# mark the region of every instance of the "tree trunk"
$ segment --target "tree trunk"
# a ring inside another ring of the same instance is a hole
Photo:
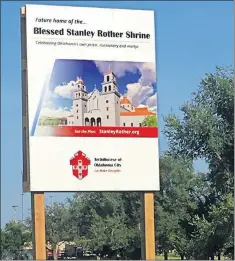
[[[57,260],[57,253],[56,249],[53,249],[53,256],[54,260]]]
[[[218,260],[221,260],[221,253],[219,251],[217,256],[218,258]]]
[[[183,259],[184,261],[184,255],[180,255],[182,261]]]
[[[166,251],[164,251],[164,260],[168,260],[168,252]]]

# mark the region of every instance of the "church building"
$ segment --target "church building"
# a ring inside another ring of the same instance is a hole
[[[67,119],[67,125],[72,126],[111,126],[136,127],[140,127],[145,117],[150,116],[156,116],[156,113],[149,111],[147,107],[139,108],[135,108],[130,101],[125,95],[121,99],[121,95],[118,91],[118,87],[115,74],[110,70],[104,74],[101,93],[96,87],[91,93],[87,93],[87,89],[82,79],[78,78],[75,84],[75,89],[73,95],[73,104],[72,109],[73,115],[70,115]]]

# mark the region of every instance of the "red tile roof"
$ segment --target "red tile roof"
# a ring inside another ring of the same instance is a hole
[[[149,111],[147,107],[142,107],[144,108],[136,108],[135,111],[131,112],[132,111],[124,112],[120,112],[120,116],[146,116],[144,115],[149,116],[153,116],[157,114],[155,113],[154,113],[150,111]]]

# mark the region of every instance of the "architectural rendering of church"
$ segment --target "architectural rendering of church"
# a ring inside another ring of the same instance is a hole
[[[148,116],[152,116],[157,115],[150,111],[147,107],[139,108],[135,108],[126,96],[121,98],[121,94],[118,92],[118,88],[115,75],[110,69],[108,72],[104,74],[104,79],[102,85],[102,91],[100,92],[95,88],[92,93],[88,93],[85,85],[82,79],[78,78],[75,85],[75,89],[73,95],[73,108],[72,106],[73,115],[70,115],[67,119],[67,125],[72,126],[112,126],[141,127],[143,120]]]

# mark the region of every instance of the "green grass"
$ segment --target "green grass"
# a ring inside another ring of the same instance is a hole
[[[180,260],[180,256],[169,254],[168,256],[168,260]],[[164,255],[157,255],[156,258],[156,260],[164,260]],[[221,260],[232,260],[226,257],[222,256],[221,256]],[[215,256],[214,260],[218,260],[219,259]]]
[[[54,125],[59,125],[60,123],[60,121],[58,119],[54,118],[45,117],[41,117],[39,120],[39,125],[45,125],[43,126]]]
[[[174,255],[169,254],[168,256],[168,260],[180,260],[180,256]],[[157,255],[156,258],[158,260],[164,260],[164,255]]]

